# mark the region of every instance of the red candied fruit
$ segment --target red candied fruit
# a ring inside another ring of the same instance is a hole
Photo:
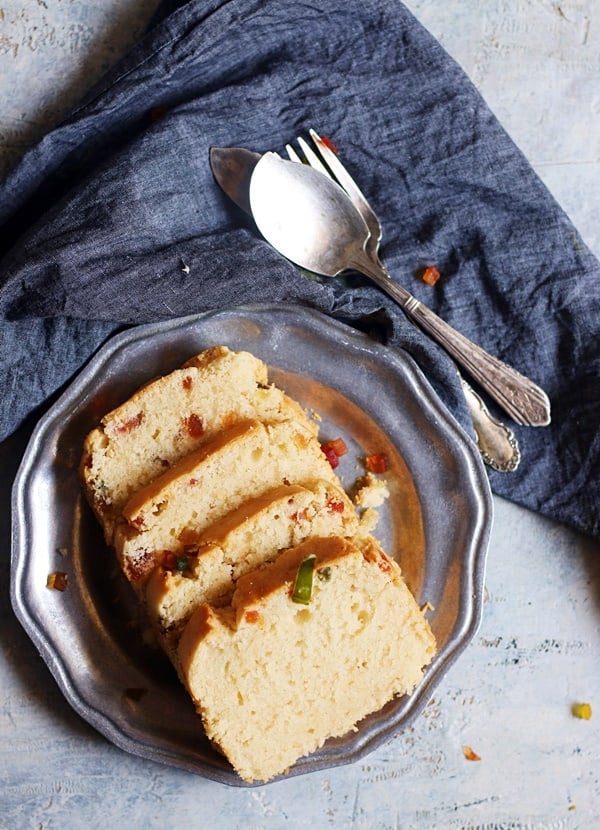
[[[321,447],[333,469],[335,469],[339,464],[339,458],[348,452],[348,448],[344,440],[340,437],[323,443]]]
[[[155,568],[155,560],[153,552],[146,550],[139,553],[136,559],[130,561],[127,565],[127,576],[131,582],[135,582],[144,578]]]
[[[326,445],[322,445],[321,448],[333,470],[339,466],[339,459],[337,455],[334,450],[330,447]]]
[[[157,121],[164,117],[169,110],[168,106],[161,105],[153,107],[150,111],[150,117],[152,121]]]
[[[174,552],[170,550],[164,550],[162,553],[162,566],[166,569],[171,570],[175,569],[176,565],[176,557]]]
[[[338,155],[339,151],[331,139],[326,136],[321,136],[321,140],[324,145],[336,155]]]
[[[195,413],[192,413],[184,418],[183,421],[185,428],[189,436],[193,438],[200,438],[204,433],[205,429],[203,421],[201,417]]]
[[[366,561],[377,565],[380,570],[385,573],[390,572],[392,568],[391,562],[385,554],[380,554],[371,549],[367,549],[363,554],[363,556]]]
[[[143,418],[143,412],[139,411],[135,416],[133,416],[122,422],[116,427],[116,431],[120,433],[127,433],[140,426],[142,422]]]

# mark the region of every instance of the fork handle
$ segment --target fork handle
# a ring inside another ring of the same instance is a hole
[[[550,402],[545,392],[530,380],[471,341],[431,311],[399,284],[393,281],[382,264],[361,256],[350,266],[368,277],[380,288],[400,305],[409,317],[413,319],[459,363],[517,423],[526,426],[544,426],[550,423]]]

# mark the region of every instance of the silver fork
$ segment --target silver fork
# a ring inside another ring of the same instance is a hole
[[[481,399],[458,372],[475,432],[479,449],[484,461],[494,469],[500,472],[512,472],[519,466],[521,456],[516,437],[506,425],[492,416]],[[333,173],[337,182],[342,186],[365,221],[370,234],[364,249],[372,258],[377,259],[382,235],[382,228],[378,218],[368,201],[337,156],[312,128],[308,132],[323,158],[327,159],[329,170],[323,163],[307,141],[302,137],[298,137],[297,141],[306,162],[316,169],[331,177]],[[291,144],[286,144],[286,151],[291,161],[302,162],[302,159]]]
[[[391,278],[379,257],[379,246],[382,234],[382,227],[377,215],[356,183],[341,162],[338,156],[314,130],[310,129],[309,134],[319,154],[301,136],[296,139],[304,156],[305,162],[338,183],[344,190],[365,221],[370,234],[365,245],[365,250],[374,266],[373,271],[367,275],[401,306],[406,313],[411,317],[461,364],[518,424],[530,426],[542,426],[550,423],[550,405],[546,393],[531,381],[469,340],[442,320]],[[286,144],[286,151],[290,160],[302,163],[302,159],[291,144]]]
[[[364,195],[337,156],[324,140],[311,128],[309,134],[320,153],[327,163],[326,167],[307,141],[301,136],[297,137],[297,142],[303,153],[306,161],[312,167],[327,175],[339,184],[346,192],[366,223],[370,235],[365,246],[366,251],[372,259],[379,262],[379,247],[382,236],[382,227],[377,215]],[[286,144],[286,151],[290,159],[299,162],[303,162],[291,144]]]

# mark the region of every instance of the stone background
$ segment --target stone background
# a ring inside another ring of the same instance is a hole
[[[1,830],[65,828],[237,828],[247,830],[287,827],[418,830],[433,828],[477,830],[594,830],[600,823],[600,550],[587,539],[495,497],[496,517],[489,551],[485,616],[478,636],[447,676],[417,724],[359,763],[250,790],[229,788],[127,755],[108,743],[69,708],[41,659],[11,613],[8,596],[10,527],[0,527],[3,553],[0,558],[0,818]],[[499,118],[596,254],[600,255],[598,196],[600,188],[600,5],[597,0],[408,0],[407,4],[469,74]],[[0,175],[72,105],[88,87],[141,34],[158,0],[0,0]],[[573,718],[570,705],[587,699],[597,711],[589,722]],[[467,762],[461,747],[470,744],[482,760]],[[17,461],[5,453],[1,459],[9,475]],[[5,486],[0,497],[10,498]]]

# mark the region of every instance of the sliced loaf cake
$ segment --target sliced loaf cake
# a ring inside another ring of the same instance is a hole
[[[182,367],[145,385],[125,402],[102,418],[100,425],[86,436],[81,464],[81,473],[87,497],[104,530],[107,543],[112,544],[115,526],[121,511],[133,493],[163,473],[179,460],[208,441],[224,429],[240,421],[252,418],[273,422],[297,418],[315,433],[318,427],[306,417],[300,406],[277,387],[268,384],[267,368],[263,362],[247,352],[235,352],[222,345],[206,350],[189,361]]]
[[[164,550],[176,554],[197,543],[199,537],[209,526],[248,500],[283,484],[310,484],[322,479],[338,486],[340,482],[328,462],[314,433],[304,422],[295,420],[269,424],[252,420],[243,422],[222,431],[204,446],[183,458],[169,470],[135,493],[123,510],[124,519],[115,532],[114,543],[123,571],[137,590],[141,590],[147,578],[161,560]]]
[[[218,607],[228,603],[239,577],[274,560],[280,551],[298,544],[308,537],[336,535],[350,537],[358,532],[359,522],[352,503],[344,491],[330,482],[319,481],[313,486],[281,485],[259,496],[250,499],[199,534],[196,544],[186,546],[179,557],[169,551],[163,553],[161,562],[148,579],[145,592],[146,609],[163,645],[172,658],[183,626],[202,601]]]
[[[354,541],[337,537],[314,537],[281,554],[273,564],[239,578],[230,606],[218,610],[204,603],[193,614],[182,635],[178,651],[179,672],[202,717],[207,736],[221,749],[244,780],[264,782],[285,771],[299,758],[319,748],[329,738],[346,734],[365,716],[377,710],[396,695],[412,692],[436,650],[431,629],[403,580],[399,568],[370,536]]]
[[[320,747],[328,737],[341,736],[396,695],[412,692],[436,649],[429,626],[403,581],[399,568],[368,533],[319,444],[317,425],[296,402],[268,382],[266,365],[250,354],[214,346],[173,372],[149,383],[105,417],[86,439],[80,469],[86,496],[121,564],[204,721],[206,733],[245,780],[266,781],[281,773],[302,756]]]

